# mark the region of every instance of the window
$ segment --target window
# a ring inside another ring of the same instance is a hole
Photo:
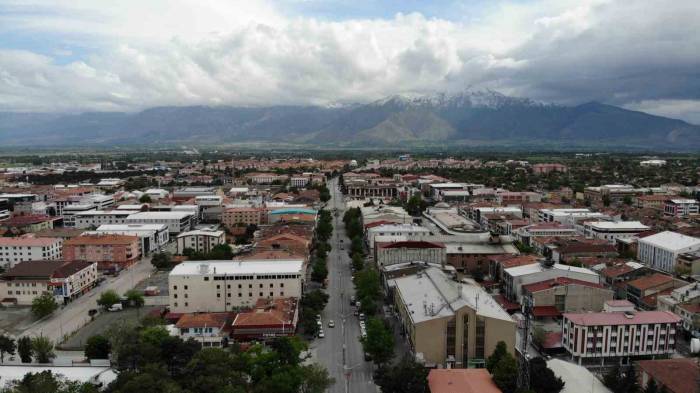
[[[188,288],[188,287],[186,284],[184,287],[184,290],[187,290]]]
[[[238,293],[238,296],[239,298],[242,297],[242,293]]]
[[[173,290],[177,290],[177,285],[174,285],[173,288]]]
[[[179,295],[175,294],[173,296],[176,300],[178,296]]]
[[[217,293],[217,298],[220,298],[221,296],[221,294],[219,293]]]
[[[185,307],[188,307],[188,302],[185,302]]]
[[[269,286],[271,288],[273,288],[274,284],[272,283],[270,283]]]
[[[259,284],[259,288],[263,289],[261,288],[263,288],[263,284]]]
[[[447,356],[455,356],[456,352],[456,322],[454,318],[448,321],[446,329],[446,352]]]
[[[252,292],[249,292],[248,296],[250,297],[254,296],[252,294]]]
[[[269,292],[269,296],[271,297],[275,296],[273,294],[273,292]]]
[[[280,283],[280,287],[283,288],[284,287],[284,283]]]
[[[209,281],[209,277],[204,277],[204,281]]]

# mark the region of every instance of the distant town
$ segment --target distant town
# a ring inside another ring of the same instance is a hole
[[[486,153],[449,156],[429,153],[329,152],[210,153],[188,148],[170,156],[161,152],[33,155],[0,156],[0,393],[6,384],[38,383],[24,375],[43,376],[60,390],[75,385],[82,392],[392,392],[419,393],[700,392],[700,158],[694,155],[645,155],[588,153]]]

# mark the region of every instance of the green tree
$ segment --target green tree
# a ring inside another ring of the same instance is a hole
[[[394,337],[391,331],[381,319],[372,317],[368,319],[366,326],[366,337],[362,339],[362,342],[364,351],[371,355],[375,362],[380,365],[386,363],[393,357],[394,351]]]
[[[328,271],[326,261],[323,259],[319,259],[313,264],[311,277],[313,281],[322,282],[326,279],[328,275]]]
[[[649,380],[645,389],[644,388],[644,393],[659,393],[659,389],[657,384],[655,380],[653,378]]]
[[[394,366],[389,365],[385,365],[376,370],[374,376],[375,381],[383,393],[425,393],[429,392],[427,384],[428,369],[407,356]]]
[[[486,367],[489,373],[493,374],[496,366],[500,361],[507,353],[507,348],[505,342],[499,341],[496,346],[492,355],[488,357],[486,363]]]
[[[17,340],[17,351],[22,363],[31,363],[32,359],[33,352],[30,337],[24,336]]]
[[[151,264],[157,269],[162,270],[166,270],[172,268],[173,264],[171,254],[165,252],[155,253],[151,259]]]
[[[108,339],[104,336],[100,335],[94,335],[87,340],[84,352],[87,359],[108,359],[111,348],[111,344]]]
[[[505,393],[512,393],[516,392],[517,386],[517,375],[518,371],[517,367],[517,363],[513,356],[508,353],[506,353],[498,362],[495,367],[492,377],[496,385]]]
[[[133,289],[129,289],[125,294],[127,301],[129,306],[139,309],[144,306],[145,300],[143,295],[140,291]]]
[[[43,336],[33,337],[31,342],[32,346],[32,350],[36,359],[38,363],[49,363],[55,356],[53,349],[54,349],[54,345],[51,340]]]
[[[352,257],[352,266],[354,270],[359,271],[363,269],[364,267],[364,259],[362,255],[360,254],[353,254]]]
[[[151,197],[147,194],[143,194],[139,199],[139,202],[142,203],[151,203],[152,201]]]
[[[318,364],[313,364],[301,367],[302,384],[300,388],[300,393],[323,393],[327,391],[329,387],[335,383],[335,379],[329,376],[327,369]]]
[[[548,368],[545,359],[538,357],[529,361],[530,371],[530,388],[537,393],[559,393],[564,388],[565,384],[562,379],[556,376],[552,370]]]
[[[616,392],[620,389],[622,371],[619,365],[616,366],[608,370],[608,372],[604,375],[603,380],[604,385],[614,392]]]
[[[623,199],[623,203],[628,206],[631,206],[633,202],[632,197],[628,195],[625,195]]]
[[[119,295],[113,290],[108,290],[102,293],[96,303],[105,309],[108,309],[115,304],[119,303],[121,299]]]
[[[99,393],[98,388],[90,383],[84,383],[66,380],[48,370],[36,373],[28,373],[20,380],[10,382],[9,386],[2,390],[3,393]]]
[[[37,297],[33,299],[31,309],[33,315],[37,318],[42,318],[51,314],[59,307],[55,300],[53,296],[49,292],[45,292]]]
[[[14,339],[4,334],[0,335],[0,363],[3,363],[5,354],[11,355],[15,355],[16,345]]]
[[[230,245],[226,244],[219,244],[212,248],[211,251],[207,254],[207,258],[213,260],[231,260],[233,257],[233,252]]]

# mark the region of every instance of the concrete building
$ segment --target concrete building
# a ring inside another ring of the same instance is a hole
[[[429,234],[430,232],[428,229],[422,226],[413,224],[387,224],[383,225],[380,225],[366,229],[366,239],[370,252],[373,253],[375,244],[375,237],[380,236],[395,236],[419,233]]]
[[[697,200],[693,199],[669,199],[664,202],[664,214],[668,216],[677,217],[686,217],[692,215],[698,215],[700,210],[700,204]]]
[[[600,281],[598,274],[589,269],[557,264],[548,265],[547,263],[543,262],[509,268],[503,271],[503,284],[506,298],[521,303],[522,297],[524,293],[522,286],[556,278],[564,278],[573,279],[599,285]]]
[[[505,240],[499,237],[496,237],[483,242],[454,242],[446,243],[446,262],[461,272],[468,273],[478,270],[483,273],[487,273],[489,269],[489,258],[499,255],[504,255],[513,256],[520,253],[510,240]]]
[[[609,362],[643,356],[667,356],[675,353],[675,344],[676,329],[680,321],[680,317],[668,311],[642,311],[636,312],[564,313],[562,324],[562,344],[571,355],[574,360],[599,363]]]
[[[218,195],[206,195],[202,196],[195,196],[195,203],[199,208],[202,220],[209,222],[220,221],[222,214],[224,210],[223,203],[223,197]]]
[[[192,339],[200,343],[204,348],[211,347],[221,348],[228,343],[228,337],[232,321],[236,313],[224,312],[219,313],[187,313],[182,315],[175,325],[179,337],[184,340]]]
[[[164,189],[149,189],[144,192],[144,195],[146,195],[153,201],[155,201],[169,197],[170,193],[170,192]]]
[[[58,260],[42,261],[27,261],[19,263],[0,276],[0,298],[4,304],[25,305],[31,305],[33,300],[45,293],[51,293],[59,304],[64,304],[86,292],[96,285],[97,275],[97,263],[85,261],[68,261]]]
[[[102,225],[107,225],[124,224],[130,215],[138,212],[139,211],[119,210],[112,210],[108,211],[98,210],[89,210],[74,213],[73,218],[73,227],[81,229],[96,228]]]
[[[98,267],[102,270],[114,269],[118,270],[129,267],[139,259],[140,255],[140,239],[136,236],[102,234],[97,235],[86,235],[73,238],[65,241],[63,245],[63,255],[65,260],[78,260],[95,262],[99,263]]]
[[[183,254],[184,250],[188,248],[201,253],[209,253],[216,245],[226,244],[225,235],[225,231],[203,230],[196,230],[192,231],[184,232],[177,236],[177,254]]]
[[[176,266],[169,274],[169,304],[171,312],[180,313],[205,312],[226,312],[243,307],[252,307],[261,299],[281,297],[301,297],[304,273],[303,269],[304,261],[301,259],[285,260],[209,261],[200,261],[184,262]]]
[[[664,166],[667,164],[666,160],[656,159],[652,159],[648,160],[645,160],[640,162],[640,166],[645,167],[659,167]]]
[[[0,228],[8,230],[12,230],[14,229],[22,231],[26,233],[33,233],[41,231],[53,229],[55,221],[62,221],[62,219],[54,217],[50,217],[42,214],[32,214],[30,215],[17,215],[5,220],[0,221]]]
[[[532,306],[532,314],[535,318],[544,317],[559,317],[562,313],[573,312],[599,312],[603,310],[605,302],[613,299],[613,291],[605,288],[603,285],[565,277],[559,277],[521,286],[522,290]]]
[[[384,266],[414,261],[419,261],[441,265],[445,265],[446,259],[445,244],[423,241],[398,241],[396,242],[384,242],[386,243],[375,242],[375,262],[380,269]]]
[[[19,237],[0,237],[0,266],[6,269],[12,268],[16,264],[25,261],[54,260],[61,259],[62,253],[62,239],[56,238],[35,237],[31,235],[26,235]]]
[[[125,221],[126,224],[165,224],[168,228],[169,234],[176,234],[190,230],[192,228],[195,215],[189,211],[160,211],[152,212],[144,212],[134,213],[128,216]]]
[[[557,222],[568,225],[575,225],[584,221],[598,221],[611,218],[608,216],[599,212],[594,212],[586,208],[563,208],[561,209],[540,209],[538,213],[538,217],[541,222]]]
[[[678,256],[683,253],[693,252],[700,250],[700,239],[669,231],[665,231],[660,233],[642,238],[638,240],[638,249],[637,258],[644,263],[652,268],[671,273],[675,271]]]
[[[634,197],[637,192],[632,185],[618,184],[612,184],[610,185],[604,185],[596,187],[587,187],[584,191],[584,197],[590,201],[596,203],[602,203],[606,198],[612,202],[622,202],[626,196]]]
[[[173,199],[180,200],[187,200],[197,197],[195,196],[216,195],[216,188],[212,187],[186,187],[175,190],[173,193]]]
[[[228,208],[223,211],[221,220],[223,225],[228,228],[232,228],[236,226],[241,226],[254,225],[259,226],[267,223],[267,213],[266,209],[257,207],[234,207],[232,208]]]
[[[414,274],[398,277],[388,280],[387,284],[394,295],[394,299],[402,327],[415,358],[422,359],[427,367],[434,367],[438,366],[460,368],[483,366],[487,357],[492,353],[499,341],[505,342],[508,352],[514,353],[516,337],[516,324],[507,312],[478,285],[456,281],[440,268],[431,266]]]
[[[641,309],[651,310],[656,309],[657,305],[658,295],[671,290],[675,287],[681,285],[676,283],[672,276],[659,273],[653,273],[653,274],[635,279],[626,283],[626,291],[627,299]]]
[[[589,238],[601,239],[609,241],[612,245],[616,243],[616,239],[629,238],[634,237],[640,233],[648,230],[651,228],[638,221],[621,221],[617,222],[603,221],[588,221],[583,224],[584,228],[584,235]]]
[[[167,226],[164,224],[118,224],[114,225],[101,225],[94,231],[85,234],[110,234],[136,236],[141,240],[141,254],[146,255],[157,251],[168,243],[170,238]]]
[[[78,203],[65,206],[62,210],[61,214],[63,218],[65,227],[75,227],[75,214],[81,213],[89,211],[94,211],[98,209],[92,204],[82,204]]]
[[[542,163],[540,164],[536,164],[532,165],[532,170],[534,174],[547,174],[553,172],[560,172],[565,173],[568,171],[568,167],[565,165],[557,163]]]
[[[695,251],[679,254],[677,261],[677,266],[683,271],[687,272],[688,275],[693,276],[700,276],[700,251]]]

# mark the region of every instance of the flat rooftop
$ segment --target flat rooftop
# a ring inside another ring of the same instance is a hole
[[[639,243],[645,243],[660,248],[673,251],[680,250],[689,247],[700,246],[700,239],[674,232],[669,231],[666,231],[639,239]]]
[[[260,274],[297,274],[302,273],[303,259],[290,259],[286,260],[278,259],[273,260],[248,260],[224,261],[218,260],[194,261],[184,262],[178,265],[170,272],[170,276],[206,275],[223,274],[241,275]]]

